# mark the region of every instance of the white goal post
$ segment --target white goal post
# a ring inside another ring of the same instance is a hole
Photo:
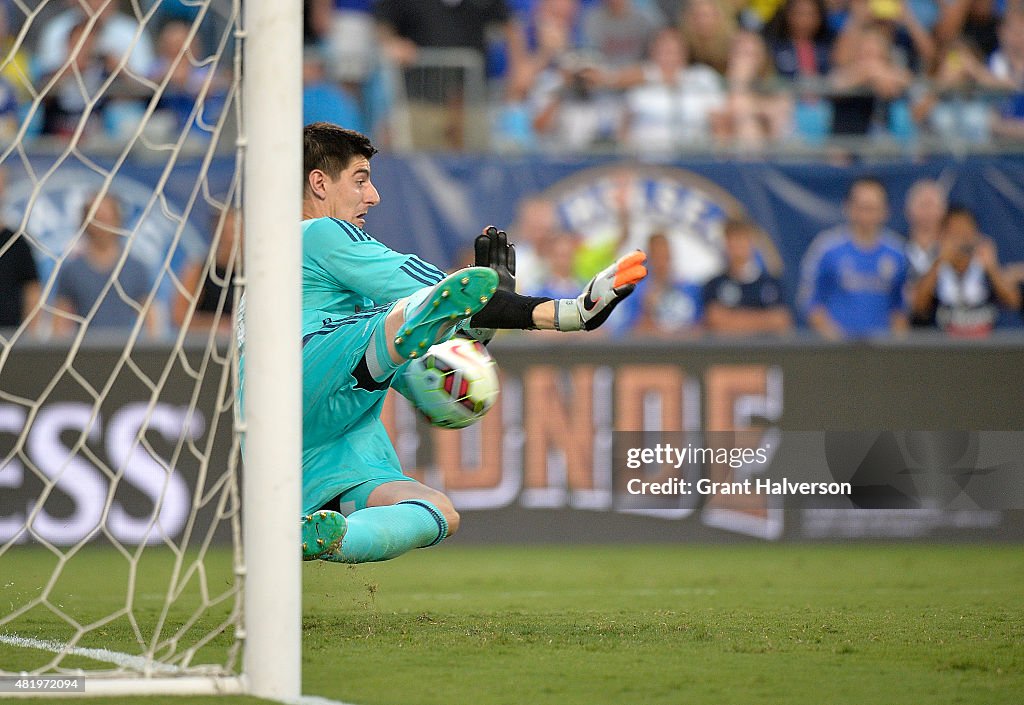
[[[0,219],[13,235],[0,232],[0,257],[27,242],[39,266],[38,288],[20,325],[0,329],[0,489],[0,538],[0,680],[22,675],[83,677],[86,696],[245,694],[286,702],[301,702],[301,297],[302,2],[298,0],[198,0],[176,4],[191,16],[168,16],[187,28],[186,46],[203,36],[209,46],[202,54],[184,46],[163,71],[145,75],[132,65],[138,49],[165,25],[160,0],[81,2],[13,0],[8,21],[14,49],[0,60],[0,75],[21,97],[20,116],[9,147],[0,138],[0,170],[11,177]],[[67,272],[101,220],[101,199],[117,198],[123,223],[99,225],[116,235],[122,249],[96,304],[83,310],[66,309]],[[85,57],[110,25],[108,9],[136,28],[128,49],[93,70]],[[203,292],[182,275],[181,260],[197,260],[200,282],[226,278],[209,332],[191,330]],[[57,66],[28,75],[26,56],[45,44],[48,29],[73,10],[78,12],[64,28],[66,56]],[[104,295],[132,308],[137,319],[116,336],[96,342]],[[190,75],[193,105],[180,114],[184,124],[171,130],[165,110],[177,68]],[[91,559],[125,573],[116,594],[86,599]],[[140,296],[128,292],[129,254],[148,254],[149,284]],[[236,333],[245,348],[244,413],[238,409]],[[54,361],[49,382],[37,384],[23,371]],[[227,266],[216,260],[218,245],[237,232]],[[123,509],[128,492],[148,508],[143,515]],[[209,211],[216,217],[204,240],[194,232]],[[197,479],[181,481],[180,465],[194,466]],[[53,137],[46,134],[59,110],[65,121]],[[108,631],[123,634],[121,646],[104,643]],[[111,398],[124,394],[138,397],[115,408]],[[244,330],[228,323],[244,307]],[[165,570],[169,582],[155,589],[150,583]],[[60,220],[64,241],[46,233]],[[40,694],[3,691],[0,698]],[[237,211],[244,225],[228,225]],[[202,661],[211,650],[220,661]]]
[[[246,253],[247,296],[246,311],[246,477],[244,497],[244,541],[247,569],[245,599],[245,670],[251,694],[280,699],[296,697],[301,691],[301,576],[299,563],[301,494],[301,248],[296,231],[301,220],[302,8],[301,0],[247,0],[243,128],[246,153],[245,211],[249,237]]]

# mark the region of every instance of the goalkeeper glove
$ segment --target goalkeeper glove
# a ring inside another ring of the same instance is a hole
[[[507,233],[492,226],[487,226],[475,241],[475,266],[488,267],[495,270],[498,274],[498,289],[504,291],[515,293],[515,246],[508,242]],[[496,329],[492,328],[468,327],[462,330],[466,335],[486,344],[496,335]]]
[[[610,266],[597,274],[588,284],[576,299],[556,299],[554,321],[556,329],[563,331],[593,330],[602,325],[617,305],[634,291],[637,283],[648,274],[645,266],[646,254],[638,250],[622,257]]]
[[[475,266],[490,267],[498,273],[499,280],[498,289],[515,293],[515,275],[516,271],[515,248],[513,244],[509,243],[506,232],[498,229],[493,226],[487,226],[482,233],[475,239]]]

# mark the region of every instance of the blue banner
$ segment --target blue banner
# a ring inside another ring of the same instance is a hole
[[[890,227],[901,233],[907,230],[903,209],[906,193],[918,178],[936,179],[949,188],[949,202],[967,206],[976,214],[982,231],[996,241],[1002,263],[1024,261],[1024,238],[1019,236],[1024,217],[1024,156],[949,158],[846,166],[809,163],[722,161],[682,161],[658,165],[603,157],[425,155],[379,155],[373,159],[373,180],[383,199],[369,214],[366,230],[397,250],[413,252],[442,267],[453,267],[465,257],[475,236],[487,223],[507,228],[515,241],[527,235],[512,229],[521,200],[536,194],[554,201],[563,227],[580,235],[584,243],[603,249],[610,243],[643,247],[651,233],[666,232],[676,246],[678,275],[700,283],[721,267],[720,224],[726,217],[746,215],[763,228],[768,238],[760,248],[767,264],[780,270],[790,300],[795,292],[800,261],[815,234],[843,220],[842,201],[851,182],[859,176],[874,175],[886,186],[890,199]],[[205,170],[199,161],[168,165],[126,162],[113,170],[111,190],[127,202],[126,227],[143,218],[146,226],[133,251],[157,271],[178,228],[184,229],[171,261],[176,267],[184,258],[199,256],[210,236],[208,197],[222,199],[234,182],[236,165],[233,155],[216,158]],[[103,184],[109,165],[84,158],[62,163],[49,173],[53,157],[37,156],[26,162],[32,171],[12,163],[4,219],[16,227],[30,203],[35,203],[25,229],[34,237],[44,274],[64,254],[80,223],[80,210],[88,192]]]
[[[634,190],[648,193],[632,200],[628,215],[636,232],[629,237],[639,245],[644,232],[667,226],[692,245],[706,238],[700,226],[701,219],[720,219],[727,214],[746,215],[763,228],[777,249],[789,295],[795,291],[800,262],[815,234],[844,220],[842,203],[852,180],[862,176],[877,176],[887,188],[890,200],[889,227],[905,234],[904,198],[915,180],[936,179],[949,188],[949,203],[968,206],[976,215],[981,231],[996,241],[1001,262],[1024,261],[1024,239],[1019,235],[1024,218],[1024,156],[939,158],[843,167],[816,163],[786,163],[727,161],[700,161],[655,165],[606,158],[419,156],[405,158],[383,155],[374,158],[374,181],[383,198],[380,206],[370,212],[367,229],[395,248],[413,250],[441,266],[451,266],[484,225],[512,226],[519,200],[532,194],[544,194],[558,201],[564,226],[585,225],[594,230],[578,232],[586,239],[602,236],[601,230],[615,226],[615,181],[624,176],[635,177]],[[708,258],[702,248],[694,246],[686,255]],[[589,218],[574,215],[574,207],[588,212]]]

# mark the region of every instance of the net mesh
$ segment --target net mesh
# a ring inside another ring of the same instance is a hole
[[[240,113],[239,0],[124,2],[105,0],[14,2],[0,22],[0,87],[13,97],[14,108],[0,115],[7,135],[0,156],[4,233],[0,238],[0,282],[10,281],[16,318],[0,328],[0,664],[0,673],[86,673],[98,675],[236,674],[241,656],[241,555],[234,347],[231,334],[242,230],[240,207],[241,154],[236,146]]]

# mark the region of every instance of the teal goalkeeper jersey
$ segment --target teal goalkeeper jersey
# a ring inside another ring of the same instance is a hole
[[[302,271],[303,303],[303,331],[307,332],[321,326],[325,318],[339,319],[385,304],[408,295],[421,288],[435,284],[446,275],[441,270],[415,256],[395,252],[359,228],[345,221],[332,218],[320,218],[302,222],[303,244]]]
[[[395,252],[352,224],[332,217],[302,221],[303,250],[302,263],[302,280],[303,296],[302,329],[304,336],[323,327],[326,319],[337,320],[389,303],[440,281],[445,275],[441,270],[415,256]],[[244,379],[245,329],[246,298],[243,293],[237,314],[237,343],[240,355],[240,379]]]

